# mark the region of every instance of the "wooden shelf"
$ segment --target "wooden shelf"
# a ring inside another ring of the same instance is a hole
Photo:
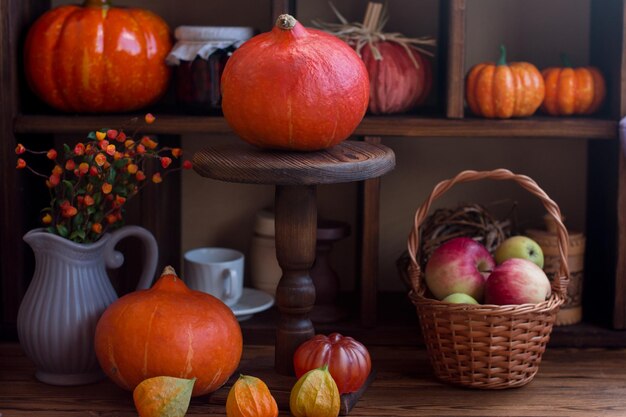
[[[351,293],[342,293],[339,298],[342,302],[342,307],[354,313],[341,321],[330,323],[313,323],[316,333],[327,334],[336,332],[353,337],[367,345],[387,345],[394,346],[407,345],[423,347],[423,341],[419,327],[419,321],[414,307],[405,293],[399,292],[381,292],[378,297],[377,320],[373,327],[363,325],[358,316],[358,295]],[[555,326],[551,335],[549,347],[601,348],[626,348],[626,332],[619,330],[614,330],[591,323],[585,322],[567,326]],[[257,344],[273,344],[276,326],[279,316],[276,306],[255,315],[251,318],[240,323],[246,343]]]
[[[426,137],[466,137],[564,138],[573,139],[616,139],[618,135],[618,122],[613,119],[534,117],[526,119],[492,120],[475,118],[451,119],[439,117],[389,116],[367,116],[354,132],[358,136],[396,136],[421,138]],[[64,134],[83,134],[99,127],[119,127],[128,124],[134,115],[86,116],[60,115],[17,115],[14,124],[14,131],[18,134],[47,134],[51,133]],[[186,134],[230,134],[232,131],[223,117],[208,116],[158,115],[154,124],[142,128],[142,133],[179,135]]]
[[[368,346],[376,374],[374,381],[348,415],[352,417],[403,416],[457,417],[462,416],[507,416],[511,417],[534,416],[565,416],[574,417],[626,415],[626,405],[623,399],[626,394],[626,351],[606,349],[559,349],[549,346],[544,355],[538,373],[530,383],[523,388],[498,391],[464,389],[439,382],[434,377],[426,352],[409,345],[399,346]],[[78,386],[56,386],[40,383],[34,377],[35,368],[17,343],[0,344],[0,382],[2,386],[2,413],[8,417],[73,417],[98,416],[137,417],[131,393],[121,389],[108,378],[93,384]],[[290,416],[288,405],[290,391],[296,381],[295,377],[278,375],[272,371],[274,350],[271,346],[246,344],[238,370],[234,373],[234,377],[241,373],[261,378],[268,386],[278,403],[280,417]],[[225,416],[224,402],[227,386],[212,394],[192,398],[186,416]]]

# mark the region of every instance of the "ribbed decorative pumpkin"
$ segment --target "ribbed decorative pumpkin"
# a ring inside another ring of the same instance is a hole
[[[259,147],[266,148],[311,151],[331,147],[350,136],[362,119],[367,108],[369,96],[369,80],[364,64],[355,51],[340,39],[319,30],[305,28],[290,15],[280,15],[272,31],[255,36],[236,50],[226,64],[222,77],[222,108],[225,118],[234,131],[244,140]]]
[[[192,395],[197,396],[212,392],[222,386],[236,369],[240,361],[243,346],[241,329],[232,311],[220,300],[206,293],[189,289],[170,267],[166,267],[161,277],[150,289],[133,292],[121,297],[106,309],[96,326],[95,345],[96,355],[103,370],[113,381],[126,390],[132,390],[145,379],[158,376],[168,376],[187,379],[196,378]]]
[[[573,68],[566,56],[562,56],[564,67],[549,67],[542,71],[546,88],[545,95],[541,110],[552,116],[587,115],[597,112],[603,103],[606,95],[606,84],[602,74],[596,67],[581,67]]]
[[[371,371],[371,359],[367,348],[361,343],[350,337],[336,333],[332,333],[328,336],[319,334],[304,342],[295,350],[293,360],[296,377],[300,377],[310,370],[326,365],[335,382],[341,394],[357,391],[366,381]]]
[[[543,101],[545,92],[544,80],[540,72],[534,65],[527,62],[513,62],[507,65],[506,58],[506,49],[502,45],[500,58],[497,64],[491,63],[481,63],[475,66],[469,71],[466,81],[466,99],[471,111],[476,115],[487,118],[498,118],[525,117],[533,115]]]
[[[278,413],[277,403],[266,384],[260,379],[256,377],[247,375],[241,375],[231,388],[227,397],[226,408],[226,413],[227,417],[276,417]]]
[[[86,0],[82,6],[66,5],[55,8],[42,15],[31,27],[26,38],[24,53],[26,79],[34,92],[47,104],[62,111],[81,112],[117,112],[135,110],[156,102],[166,90],[170,76],[170,70],[165,63],[165,58],[172,46],[168,26],[162,19],[150,11],[134,8],[112,8],[107,0]]]
[[[403,47],[400,43],[382,41],[374,44],[382,57],[381,61],[375,58],[370,46],[366,45],[361,49],[361,56],[367,68],[371,83],[369,110],[372,114],[379,114],[402,113],[413,109],[424,102],[432,87],[432,71],[430,62],[418,51],[409,47]]]

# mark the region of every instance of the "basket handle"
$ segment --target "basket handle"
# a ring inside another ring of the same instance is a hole
[[[567,261],[569,240],[567,230],[563,223],[559,207],[530,177],[513,173],[505,169],[497,169],[492,171],[479,171],[467,170],[461,172],[451,179],[442,181],[436,185],[429,196],[418,209],[415,215],[414,226],[410,233],[408,240],[408,251],[411,262],[410,267],[414,269],[414,273],[410,274],[414,291],[419,293],[422,285],[419,281],[420,267],[417,261],[417,255],[420,245],[419,227],[428,215],[432,203],[456,184],[486,179],[497,180],[512,180],[540,199],[547,212],[555,221],[560,261],[560,274],[552,281],[552,290],[565,297],[569,272]]]

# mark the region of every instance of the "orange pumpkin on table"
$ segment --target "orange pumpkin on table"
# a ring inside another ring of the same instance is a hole
[[[172,46],[169,28],[162,19],[150,11],[134,8],[118,8],[110,6],[109,0],[86,0],[82,6],[66,5],[55,8],[42,15],[31,27],[26,38],[24,53],[26,79],[36,95],[49,105],[59,110],[70,112],[119,112],[136,110],[154,103],[165,93],[170,77],[170,70],[164,61]]]
[[[540,72],[534,65],[527,62],[514,62],[507,64],[505,47],[501,45],[501,55],[497,64],[491,63],[479,63],[469,71],[466,81],[466,99],[471,111],[476,115],[488,118],[500,118],[525,117],[533,115],[540,106],[544,98],[545,92],[544,80]]]
[[[597,112],[603,103],[606,95],[606,84],[602,74],[596,67],[581,67],[573,68],[566,56],[562,55],[564,67],[552,67],[542,70],[546,89],[545,98],[540,110],[552,116],[587,115]]]
[[[196,378],[192,396],[203,395],[214,391],[223,385],[239,365],[243,348],[241,328],[231,309],[218,299],[206,293],[189,289],[170,267],[166,267],[160,279],[149,289],[132,292],[118,299],[106,309],[97,324],[94,343],[97,358],[103,370],[113,381],[126,390],[132,390],[145,379],[160,376],[168,376],[188,379]]]

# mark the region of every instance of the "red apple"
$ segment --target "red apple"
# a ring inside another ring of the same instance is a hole
[[[496,267],[488,278],[485,284],[485,304],[505,305],[514,304],[535,304],[544,301],[550,296],[551,292],[550,282],[543,270],[531,261],[519,258],[513,258],[505,261]]]
[[[462,237],[452,239],[444,243],[435,250],[427,263],[425,270],[425,280],[428,287],[434,296],[440,300],[454,293],[461,293],[469,295],[479,302],[483,299],[483,293],[485,280],[495,265],[493,258],[485,247],[471,238]]]

